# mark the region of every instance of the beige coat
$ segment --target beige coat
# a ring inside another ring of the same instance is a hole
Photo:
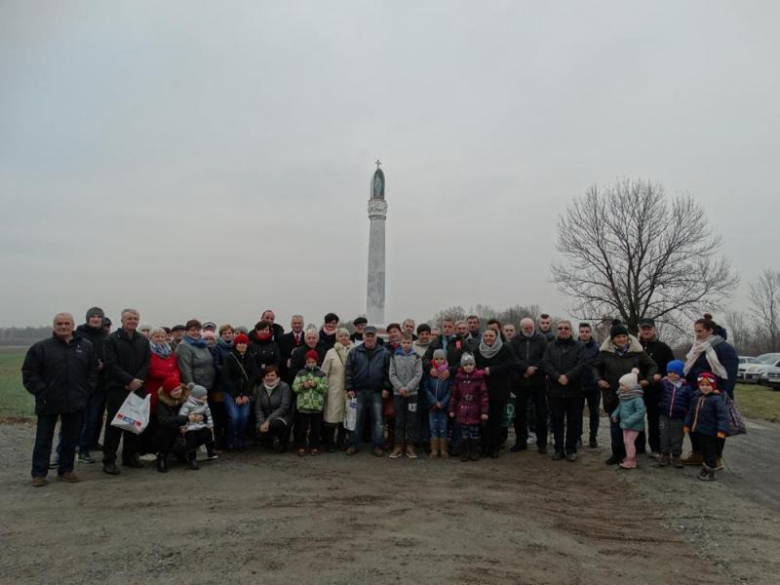
[[[328,382],[328,391],[326,395],[323,417],[324,422],[332,424],[343,423],[344,419],[346,399],[345,384],[345,366],[348,352],[353,348],[352,344],[346,347],[337,342],[326,354],[321,369],[326,374]]]

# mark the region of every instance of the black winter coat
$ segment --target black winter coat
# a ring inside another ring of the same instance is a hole
[[[526,337],[521,333],[517,335],[509,342],[509,346],[512,350],[518,362],[518,370],[512,378],[513,388],[542,388],[545,384],[545,373],[541,367],[548,341],[544,334],[536,332],[530,337]],[[525,377],[524,374],[528,367],[538,367],[536,373],[530,377]]]
[[[622,356],[617,353],[610,339],[608,339],[602,344],[601,349],[593,364],[593,375],[596,382],[603,379],[610,384],[610,389],[602,389],[604,410],[609,413],[613,412],[618,406],[619,399],[617,394],[619,386],[619,378],[630,372],[634,367],[640,370],[639,381],[652,379],[657,370],[656,364],[644,351],[636,338],[629,336],[630,342],[628,352]]]
[[[550,379],[547,389],[548,396],[552,398],[580,398],[584,397],[581,381],[583,372],[588,366],[584,345],[572,338],[564,340],[557,339],[547,345],[541,367]],[[568,384],[564,386],[557,382],[561,375],[565,375],[568,380]]]
[[[248,350],[242,355],[234,348],[225,354],[221,372],[221,390],[228,393],[234,398],[254,395],[254,391],[259,379],[256,360],[255,356]]]
[[[367,391],[380,392],[384,390],[391,390],[392,386],[389,379],[389,369],[391,354],[385,347],[378,345],[369,352],[363,343],[349,352],[345,368],[345,390],[350,391]]]
[[[76,332],[79,336],[91,343],[93,347],[93,352],[96,360],[105,364],[105,351],[104,347],[107,336],[108,335],[103,327],[94,328],[84,324],[77,327]],[[101,391],[105,391],[105,366],[98,371],[96,390]]]
[[[300,337],[300,342],[296,344],[294,332],[290,332],[286,333],[276,340],[280,352],[281,362],[281,374],[283,379],[287,379],[288,368],[287,363],[294,351],[296,349],[304,344],[304,332],[301,330]]]
[[[320,329],[319,334],[319,343],[325,347],[326,354],[328,350],[332,349],[336,342],[337,338],[337,333],[335,332],[332,334],[326,334],[324,329]]]
[[[584,354],[587,361],[587,365],[582,372],[581,383],[584,391],[591,391],[599,389],[593,376],[593,365],[600,351],[599,346],[592,338],[587,344],[583,343]]]
[[[667,373],[667,364],[675,359],[672,349],[665,343],[655,338],[649,341],[646,341],[640,338],[639,340],[645,352],[656,364],[658,369],[657,373],[664,377]]]
[[[107,337],[104,345],[105,355],[106,382],[108,391],[115,390],[125,392],[125,388],[134,378],[145,381],[148,371],[151,354],[148,340],[136,331],[131,338],[123,328],[119,328]]]
[[[305,368],[305,354],[312,350],[310,347],[304,343],[304,344],[294,350],[291,357],[291,364],[287,376],[290,381],[288,384],[292,385],[296,374]],[[322,364],[327,351],[326,347],[321,343],[318,344],[314,349],[318,355],[318,365]]]
[[[476,367],[480,370],[490,368],[490,375],[485,376],[490,401],[504,402],[509,399],[510,387],[510,379],[513,371],[517,371],[519,367],[514,353],[507,345],[503,345],[496,355],[490,358],[484,357],[478,348],[475,354]]]
[[[266,366],[271,365],[280,366],[281,362],[281,355],[277,343],[270,339],[266,341],[261,341],[253,336],[248,349],[255,357],[257,369],[256,370],[259,382],[262,377]]]
[[[460,367],[460,362],[463,352],[475,353],[475,345],[469,340],[461,338],[459,335],[454,335],[448,342],[446,348],[446,354],[451,379],[456,375]],[[441,337],[431,342],[423,358],[423,369],[425,374],[429,373],[432,367],[433,354],[436,349],[443,349],[444,343]]]
[[[180,427],[185,426],[188,422],[188,417],[179,415],[179,410],[189,396],[190,390],[185,387],[179,400],[173,398],[169,395],[161,388],[158,389],[158,403],[156,413],[158,428],[178,431]]]
[[[98,366],[91,343],[76,334],[69,343],[54,335],[52,337],[38,342],[29,348],[22,367],[23,383],[28,392],[35,396],[35,414],[54,414],[76,412],[84,409],[90,396],[94,390],[97,380]]]

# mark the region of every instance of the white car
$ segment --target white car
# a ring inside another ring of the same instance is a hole
[[[750,356],[739,356],[739,363],[737,376],[737,380],[744,383],[759,383],[760,381],[761,371],[752,366],[761,364],[758,358]]]
[[[756,372],[759,374],[759,383],[766,385],[770,385],[768,374],[769,369],[780,368],[780,353],[769,353],[758,356],[759,364],[751,364],[747,366],[751,373]]]
[[[770,367],[762,376],[761,382],[762,384],[770,387],[774,390],[780,390],[780,367]]]

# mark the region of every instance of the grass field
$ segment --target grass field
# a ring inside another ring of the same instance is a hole
[[[0,346],[0,417],[34,416],[34,399],[22,386],[20,369],[26,352],[26,348]],[[744,416],[748,418],[780,422],[780,392],[756,385],[745,385],[739,384],[735,392],[737,405]]]

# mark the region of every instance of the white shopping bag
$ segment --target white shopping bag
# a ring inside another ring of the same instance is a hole
[[[357,415],[358,403],[356,398],[352,398],[346,400],[346,405],[344,421],[344,428],[349,431],[355,431],[357,423]]]
[[[137,434],[141,433],[145,430],[149,423],[150,411],[150,395],[147,394],[144,398],[139,397],[135,392],[130,392],[114,418],[111,422],[112,426]]]

